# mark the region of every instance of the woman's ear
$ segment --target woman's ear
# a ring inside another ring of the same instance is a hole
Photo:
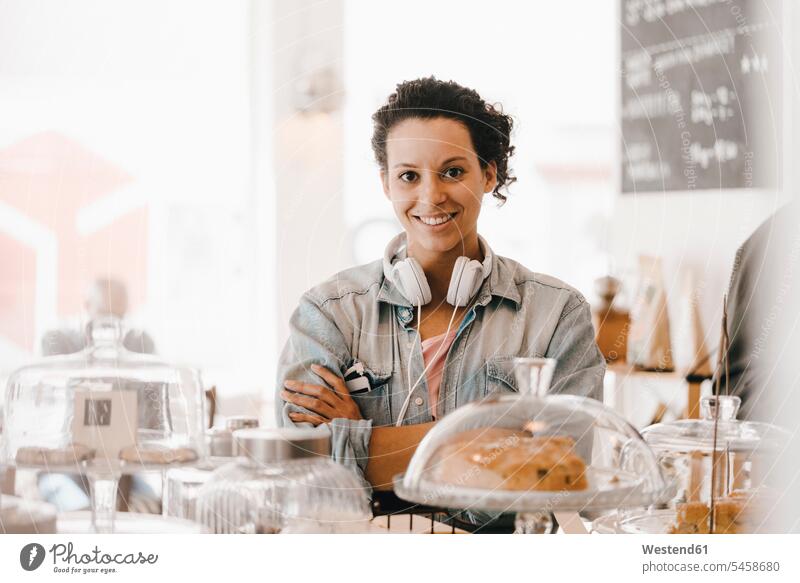
[[[382,169],[380,172],[380,178],[384,193],[387,199],[390,199],[389,193],[388,176],[385,170]]]
[[[485,182],[484,189],[484,193],[488,193],[493,191],[497,184],[497,165],[495,161],[493,161],[488,164],[484,170],[484,176]]]

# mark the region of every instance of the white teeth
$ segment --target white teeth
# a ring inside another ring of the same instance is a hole
[[[445,216],[435,217],[423,217],[421,216],[417,218],[421,221],[427,225],[433,226],[442,224],[451,220],[452,216],[446,215]]]

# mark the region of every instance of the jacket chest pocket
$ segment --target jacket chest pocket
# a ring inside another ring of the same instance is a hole
[[[514,393],[518,393],[519,391],[514,371],[513,356],[495,357],[487,360],[485,368],[486,372],[485,376],[484,397],[491,394]]]
[[[391,424],[390,396],[391,372],[387,373],[383,369],[376,367],[374,368],[365,368],[365,375],[369,378],[371,390],[367,392],[356,394],[351,394],[351,396],[358,406],[363,418],[372,420],[374,425],[378,426]]]

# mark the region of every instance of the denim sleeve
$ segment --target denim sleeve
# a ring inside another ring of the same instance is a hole
[[[305,294],[290,320],[290,335],[279,360],[276,393],[276,417],[278,426],[311,426],[307,423],[295,423],[287,416],[291,412],[307,412],[304,408],[286,402],[281,398],[280,393],[286,380],[293,380],[316,384],[325,384],[310,368],[310,364],[319,364],[341,375],[351,360],[347,342],[334,322],[314,299]],[[368,459],[368,446],[371,435],[372,424],[370,420],[359,420],[335,419],[329,425],[331,436],[331,451],[333,459],[342,464],[356,469],[362,478]]]
[[[576,302],[569,304],[562,315],[551,339],[546,356],[557,359],[557,364],[551,384],[551,393],[564,393],[593,398],[599,401],[603,401],[603,379],[606,367],[605,361],[596,343],[589,304],[579,297]]]

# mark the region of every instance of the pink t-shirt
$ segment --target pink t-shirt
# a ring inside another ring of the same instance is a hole
[[[432,416],[435,420],[438,415],[438,408],[439,390],[445,361],[450,347],[457,333],[457,329],[453,329],[447,335],[443,334],[423,340],[421,344],[424,363],[427,370],[427,381],[429,400]]]

